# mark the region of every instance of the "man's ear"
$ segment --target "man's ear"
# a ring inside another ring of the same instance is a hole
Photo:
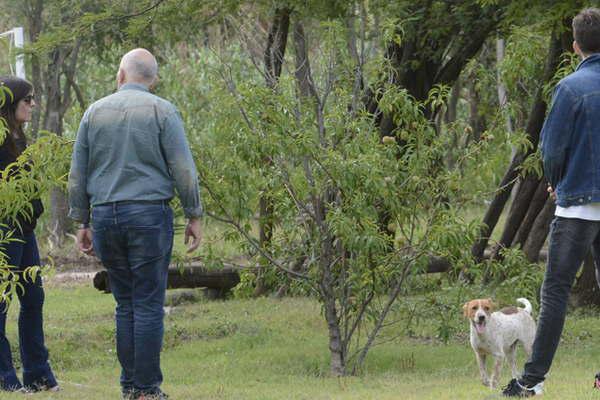
[[[125,75],[125,71],[121,68],[120,67],[117,73],[117,87],[118,87],[122,86],[125,82],[126,77]]]
[[[154,90],[158,84],[159,82],[159,77],[160,76],[156,75],[152,82],[149,86],[149,90]]]

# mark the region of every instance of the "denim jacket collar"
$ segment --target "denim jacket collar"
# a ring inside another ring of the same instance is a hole
[[[576,69],[576,71],[577,71],[583,68],[586,68],[592,65],[592,64],[596,64],[600,63],[600,53],[595,53],[587,57],[579,63]]]
[[[127,90],[139,90],[149,92],[149,88],[145,85],[138,83],[126,83],[121,86],[118,90],[118,91]]]

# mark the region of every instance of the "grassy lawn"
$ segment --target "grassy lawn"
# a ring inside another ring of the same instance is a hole
[[[429,328],[433,337],[435,326],[425,323],[417,339],[403,339],[373,348],[361,377],[337,379],[328,377],[328,360],[325,328],[318,305],[314,300],[303,298],[289,298],[281,300],[264,298],[253,300],[203,301],[176,306],[166,318],[166,332],[163,356],[164,389],[174,399],[304,399],[308,400],[345,399],[420,399],[478,399],[495,398],[497,393],[480,385],[475,359],[467,342],[467,326],[453,336],[447,346],[427,337],[426,332]],[[40,393],[31,396],[41,399],[119,399],[118,382],[119,368],[114,350],[113,298],[82,284],[53,284],[51,280],[47,286],[46,323],[47,343],[51,353],[51,361],[64,391],[54,394]],[[598,399],[600,394],[591,390],[591,378],[600,364],[600,348],[596,339],[600,334],[595,311],[569,316],[563,343],[546,386],[546,399]],[[16,307],[12,306],[8,330],[12,345],[16,345]],[[0,394],[0,399],[23,398],[18,394]],[[509,369],[505,366],[501,380],[504,385],[509,378]]]

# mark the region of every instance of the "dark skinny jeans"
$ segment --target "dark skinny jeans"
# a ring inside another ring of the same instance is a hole
[[[564,324],[569,294],[577,273],[588,251],[592,249],[597,271],[600,261],[600,221],[590,221],[572,218],[555,217],[551,226],[547,267],[541,291],[541,308],[538,320],[536,335],[531,356],[526,364],[522,380],[526,385],[534,385],[544,380],[546,375],[549,370],[559,343]]]

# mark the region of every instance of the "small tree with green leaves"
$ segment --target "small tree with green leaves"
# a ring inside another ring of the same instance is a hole
[[[332,374],[338,376],[358,372],[401,293],[407,277],[425,269],[431,255],[444,256],[458,263],[465,257],[475,227],[461,222],[456,212],[445,200],[460,190],[459,175],[452,172],[439,171],[438,162],[445,148],[425,114],[426,107],[439,107],[447,90],[438,87],[425,102],[419,102],[395,85],[382,85],[379,106],[394,117],[404,143],[401,153],[395,137],[381,137],[371,115],[348,105],[361,103],[353,77],[354,66],[339,42],[342,28],[337,23],[327,23],[322,29],[321,52],[327,56],[315,66],[315,74],[308,68],[303,74],[281,75],[278,92],[267,89],[256,75],[248,74],[247,60],[239,57],[216,60],[214,55],[203,58],[200,67],[208,77],[208,88],[201,96],[207,96],[210,112],[209,133],[192,139],[204,192],[204,200],[209,216],[230,225],[230,238],[240,238],[257,264],[264,258],[278,274],[294,281],[297,286],[317,295],[327,327]],[[268,250],[263,248],[255,233],[255,213],[258,197],[257,188],[270,188],[275,223],[273,240]],[[395,236],[381,230],[378,221],[380,209],[388,210]],[[308,81],[307,95],[299,95],[300,77]],[[310,66],[307,58],[299,65]]]

